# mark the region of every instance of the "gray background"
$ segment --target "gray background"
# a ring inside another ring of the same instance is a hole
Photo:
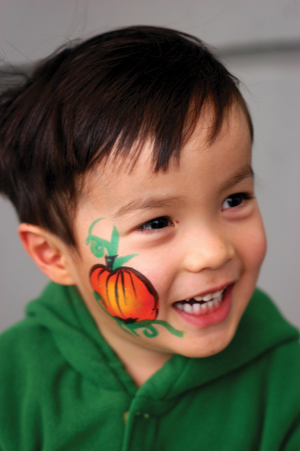
[[[256,174],[257,192],[268,236],[268,252],[258,284],[273,297],[282,311],[289,320],[300,327],[300,302],[299,298],[300,262],[299,230],[300,222],[300,154],[299,149],[300,85],[300,0],[200,0],[196,1],[170,0],[96,0],[0,0],[0,47],[1,65],[17,65],[31,64],[36,60],[47,55],[70,39],[89,37],[116,27],[137,24],[152,24],[174,28],[196,35],[214,47],[229,69],[240,78],[245,85],[243,91],[251,110],[255,126],[254,169]],[[25,303],[38,294],[47,281],[21,247],[16,231],[18,222],[14,210],[6,200],[0,199],[0,331],[22,318]]]

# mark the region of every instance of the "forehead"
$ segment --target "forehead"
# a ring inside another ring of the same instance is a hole
[[[205,115],[199,119],[193,132],[189,139],[182,148],[179,161],[172,159],[167,170],[155,172],[154,167],[152,144],[150,140],[144,144],[134,165],[132,165],[132,157],[120,158],[111,155],[105,163],[101,163],[90,172],[85,180],[84,195],[81,200],[85,202],[88,198],[91,203],[102,201],[109,204],[112,209],[119,202],[124,202],[124,198],[133,199],[142,195],[147,196],[150,192],[159,192],[163,188],[167,196],[168,189],[172,193],[177,187],[180,192],[179,177],[184,175],[188,176],[197,171],[200,178],[202,171],[213,170],[216,182],[222,175],[220,156],[224,157],[232,167],[234,173],[234,166],[245,166],[245,161],[250,168],[251,162],[251,135],[247,118],[241,108],[235,105],[224,119],[220,132],[212,143],[208,139],[214,120],[212,111],[207,110]]]

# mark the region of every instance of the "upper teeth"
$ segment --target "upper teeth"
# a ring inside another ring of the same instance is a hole
[[[193,299],[196,301],[202,301],[207,302],[213,300],[214,300],[220,296],[221,296],[224,290],[224,289],[217,291],[213,293],[210,293],[204,296],[195,296],[194,298],[190,298]],[[185,300],[187,301],[191,300],[189,299]]]
[[[202,314],[209,313],[213,311],[218,308],[221,303],[223,294],[226,289],[222,289],[213,293],[210,293],[204,296],[197,296],[191,299],[187,299],[184,301],[180,301],[176,302],[177,308],[191,314]]]

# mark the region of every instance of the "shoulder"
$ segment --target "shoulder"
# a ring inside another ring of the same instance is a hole
[[[41,357],[39,355],[41,347],[41,342],[44,345],[49,345],[49,335],[47,330],[30,318],[26,318],[3,332],[0,336],[0,359],[1,363],[0,370],[0,374],[12,365],[27,366],[32,359]]]
[[[42,406],[47,394],[55,379],[55,375],[65,364],[48,331],[30,318],[26,318],[0,335],[0,444],[8,443],[14,449],[22,449],[23,444],[18,440],[25,440],[24,436],[30,435],[29,442],[39,440],[35,435],[41,418]]]
[[[251,327],[253,340],[259,344],[262,349],[272,347],[272,345],[284,343],[290,341],[299,341],[299,330],[285,319],[279,309],[270,297],[266,293],[259,289],[255,289],[254,293],[241,321],[241,326],[247,330],[246,335],[251,331],[246,329]]]
[[[27,385],[33,380],[37,381],[40,373],[44,378],[47,371],[64,360],[57,346],[51,329],[46,320],[51,317],[49,321],[54,323],[58,315],[55,309],[55,303],[57,312],[64,308],[63,298],[64,294],[61,289],[53,284],[49,284],[42,293],[40,297],[30,302],[26,308],[26,317],[21,321],[16,324],[5,331],[0,335],[0,391],[2,386],[1,382],[7,378],[12,378],[12,381],[20,386]],[[62,323],[59,317],[56,322]]]
[[[252,316],[254,327],[252,340],[261,343],[265,342],[266,346],[252,363],[253,376],[258,378],[261,389],[261,409],[264,413],[264,423],[262,443],[268,443],[267,449],[279,449],[280,444],[282,450],[298,449],[300,445],[300,354],[299,331],[285,319],[273,301],[262,290],[256,290],[251,301]]]
[[[246,332],[243,329],[244,338],[247,338],[251,345],[248,349],[255,348],[258,354],[260,353],[262,357],[270,358],[274,365],[280,365],[290,360],[294,369],[300,372],[300,355],[299,330],[285,319],[279,309],[269,296],[261,290],[256,289],[254,293],[244,319],[241,323]]]
[[[48,329],[36,321],[35,317],[29,316],[4,332],[0,336],[0,449],[23,449],[26,443],[26,449],[41,449],[40,445],[42,439],[41,434],[43,430],[42,424],[45,413],[45,409],[58,402],[54,389],[59,381],[59,377],[69,371],[69,366],[58,349],[51,333]]]
[[[264,371],[260,372],[261,383],[264,388],[264,395],[261,399],[261,408],[264,413],[264,426],[263,430],[262,443],[268,443],[267,449],[278,449],[287,451],[289,450],[293,451],[300,448],[300,346],[298,340],[294,340],[281,343],[274,347],[262,360]]]
[[[37,393],[40,380],[48,368],[52,366],[54,362],[63,361],[48,330],[30,318],[26,318],[9,329],[0,335],[0,393],[1,399],[17,396],[32,389],[34,384],[36,393]]]

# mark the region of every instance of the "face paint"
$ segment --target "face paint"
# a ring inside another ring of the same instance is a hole
[[[92,230],[95,224],[105,218],[99,218],[91,224],[86,241],[86,245],[90,245],[90,249],[95,257],[100,258],[104,256],[107,265],[99,264],[95,265],[91,268],[90,275],[90,280],[94,293],[94,297],[102,309],[115,320],[122,329],[131,335],[138,336],[137,329],[143,328],[143,335],[151,339],[159,334],[154,325],[162,325],[170,332],[179,337],[183,337],[183,332],[177,330],[165,321],[156,320],[159,309],[159,304],[158,295],[155,289],[149,280],[142,274],[133,268],[122,266],[125,263],[138,254],[133,254],[122,257],[118,257],[119,233],[114,225],[111,240],[107,241],[92,234]]]

